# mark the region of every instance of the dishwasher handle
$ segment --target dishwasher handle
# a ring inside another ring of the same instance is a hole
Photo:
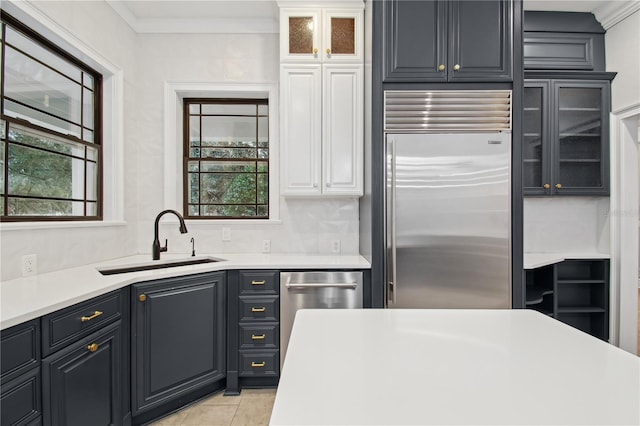
[[[287,289],[298,288],[334,288],[353,289],[357,289],[357,283],[286,283]]]

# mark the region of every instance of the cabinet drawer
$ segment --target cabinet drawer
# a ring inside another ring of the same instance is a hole
[[[120,318],[123,310],[123,299],[121,291],[116,291],[50,314],[42,318],[42,328],[43,356],[46,356],[91,333],[103,326]]]
[[[0,350],[1,382],[4,383],[24,373],[31,368],[39,364],[40,356],[40,329],[39,318],[10,328],[2,331],[1,335]]]
[[[241,296],[239,300],[241,317],[240,322],[255,321],[270,321],[277,322],[279,319],[279,297],[263,297]]]
[[[0,424],[10,426],[40,424],[41,416],[41,381],[40,368],[38,367],[19,377],[2,385],[1,389],[0,406]]]
[[[240,277],[240,294],[268,293],[273,294],[278,294],[278,271],[242,271],[239,273]]]
[[[279,373],[279,351],[275,350],[270,351],[262,351],[258,352],[250,351],[240,351],[240,377],[271,376],[277,376]]]
[[[240,349],[260,349],[264,348],[271,349],[277,349],[279,342],[279,324],[261,325],[240,325]]]

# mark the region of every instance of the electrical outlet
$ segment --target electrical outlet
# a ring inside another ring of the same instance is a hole
[[[26,276],[37,275],[37,254],[31,254],[22,256],[22,275]]]
[[[262,248],[262,252],[265,253],[270,253],[270,240],[263,240]]]
[[[226,227],[223,227],[222,230],[222,241],[231,241],[231,232],[230,228]]]
[[[332,240],[331,243],[331,249],[332,253],[337,254],[339,254],[341,251],[341,241],[339,240]]]

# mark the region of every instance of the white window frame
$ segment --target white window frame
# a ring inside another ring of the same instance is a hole
[[[182,211],[183,201],[183,112],[182,107],[184,98],[268,98],[269,118],[269,219],[199,219],[191,221],[200,224],[268,224],[275,224],[280,223],[279,164],[279,148],[278,125],[279,121],[278,92],[278,85],[274,82],[259,83],[191,82],[172,82],[167,81],[164,85],[164,193],[163,208]]]

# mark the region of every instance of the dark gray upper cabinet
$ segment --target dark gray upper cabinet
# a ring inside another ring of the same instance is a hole
[[[390,0],[385,3],[383,11],[384,55],[383,59],[384,73],[383,82],[497,82],[512,81],[512,12],[511,0],[475,1],[428,1]]]
[[[532,11],[525,11],[524,16],[524,70],[568,70],[600,72],[605,71],[604,29],[591,13]]]
[[[566,80],[543,79],[525,81],[524,104],[523,175],[525,195],[608,195],[609,191],[609,133],[608,116],[610,108],[609,81],[595,80]]]
[[[186,394],[221,380],[225,378],[225,357],[226,323],[225,318],[226,280],[224,271],[148,282],[133,285],[131,294],[132,318],[132,409],[134,415],[159,407]]]

